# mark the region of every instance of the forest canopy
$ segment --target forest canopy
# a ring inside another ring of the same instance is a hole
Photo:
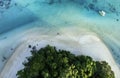
[[[32,56],[28,57],[27,58],[27,62],[25,62],[23,63],[24,67],[25,68],[17,72],[17,77],[20,78],[115,78],[114,73],[111,69],[107,62],[103,61],[94,61],[91,57],[82,55],[79,55],[77,56],[73,54],[69,51],[59,49],[58,51],[56,48],[56,47],[48,45],[47,46],[38,50],[32,50],[31,52]]]

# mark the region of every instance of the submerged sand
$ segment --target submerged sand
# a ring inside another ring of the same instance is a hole
[[[26,34],[28,34],[23,36],[22,37],[22,42],[15,50],[13,54],[8,61],[4,67],[4,68],[0,74],[0,78],[17,78],[16,74],[18,70],[19,70],[25,67],[21,64],[27,59],[25,58],[31,55],[30,52],[30,51],[32,49],[28,48],[28,45],[36,46],[38,50],[39,49],[47,45],[48,44],[55,46],[59,49],[63,49],[68,50],[77,55],[86,55],[90,56],[95,60],[103,60],[108,62],[112,69],[115,73],[116,78],[120,78],[119,73],[120,75],[120,71],[113,58],[110,52],[103,42],[101,41],[97,35],[91,32],[82,30],[82,28],[80,32],[78,29],[71,27],[68,28],[65,28],[59,31],[59,34],[55,33],[53,35],[49,35],[41,34],[38,32],[37,33],[38,29],[39,28],[35,28],[31,30],[22,33]],[[28,33],[29,33],[30,33],[29,36]]]

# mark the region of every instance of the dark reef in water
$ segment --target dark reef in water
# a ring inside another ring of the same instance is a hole
[[[10,7],[11,1],[12,0],[0,0],[0,9],[3,8],[4,9],[8,9]]]
[[[7,59],[4,55],[2,61],[3,62],[7,60]]]
[[[81,6],[82,6],[89,11],[90,10],[97,12],[101,10],[103,10],[107,13],[114,13],[118,16],[120,12],[119,11],[116,7],[117,6],[113,6],[113,4],[104,0],[103,1],[99,0],[49,0],[48,4],[60,3],[64,2],[69,3],[69,2],[73,2],[80,5]]]
[[[46,1],[46,0],[44,1],[46,2],[50,5],[57,3],[62,3],[60,4],[64,3],[69,4],[67,3],[72,2],[79,5],[85,9],[89,11],[94,11],[98,13],[100,10],[106,11],[104,12],[108,13],[113,13],[117,15],[118,16],[119,16],[119,12],[120,13],[118,9],[111,3],[104,0],[103,1],[97,0],[50,0]],[[19,20],[11,21],[11,20],[3,22],[0,21],[0,29],[1,29],[0,33],[2,33],[17,27],[23,25],[27,24],[36,20],[38,19],[29,13],[31,13],[32,12],[27,12],[25,17],[22,18],[26,20]],[[20,3],[16,3],[12,1],[14,0],[0,0],[0,13],[8,12],[6,10],[11,8],[12,7],[18,7],[16,6]],[[10,18],[14,18],[14,15],[15,17],[16,19],[17,15],[16,16],[15,15],[15,12],[13,17],[9,17],[9,15],[6,15]],[[25,9],[26,11],[25,7],[20,10],[24,12]],[[116,17],[116,21],[119,21],[118,17],[117,19]],[[3,20],[3,18],[0,18],[0,20]],[[19,15],[19,12],[18,13]]]

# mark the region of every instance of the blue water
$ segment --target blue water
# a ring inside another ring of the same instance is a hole
[[[3,59],[3,56],[8,57],[13,53],[6,52],[8,51],[6,47],[8,47],[11,45],[6,45],[7,44],[6,43],[12,44],[16,42],[16,44],[19,38],[15,38],[16,41],[14,41],[12,40],[12,36],[16,36],[20,34],[15,33],[11,33],[9,32],[14,31],[17,29],[23,28],[23,30],[31,28],[35,26],[43,27],[46,26],[46,28],[56,28],[58,29],[67,26],[67,27],[72,26],[78,26],[78,28],[83,28],[87,30],[89,30],[96,33],[103,41],[105,44],[110,50],[117,64],[120,65],[120,34],[119,36],[120,30],[120,0],[76,0],[52,0],[54,1],[46,0],[11,0],[11,3],[7,9],[2,7],[0,7],[0,42],[1,40],[0,46],[1,52],[0,51],[1,57],[0,55],[1,63]],[[104,17],[103,17],[97,12],[101,10],[102,10],[106,12],[106,16]],[[32,24],[36,23],[35,22],[39,22],[39,25],[35,24],[34,26],[29,25]],[[81,21],[82,21],[87,24],[85,25],[81,25]],[[5,62],[4,62],[0,67],[1,69]],[[16,32],[22,32],[22,30],[20,30]],[[1,44],[5,44],[2,47]],[[15,46],[17,45],[12,45]]]

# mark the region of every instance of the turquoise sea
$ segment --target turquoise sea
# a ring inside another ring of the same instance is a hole
[[[119,67],[120,65],[120,0],[1,0],[0,3],[0,70],[2,70],[2,69],[9,58],[13,53],[15,48],[21,43],[21,36],[27,35],[23,33],[20,37],[19,34],[20,34],[24,31],[37,27],[43,28],[43,30],[41,30],[41,33],[46,34],[48,34],[53,31],[59,31],[59,29],[61,29],[65,27],[69,27],[74,26],[80,28],[78,29],[83,29],[88,30],[97,34],[109,49],[110,50],[113,57],[118,65]],[[106,14],[105,16],[101,16],[98,12],[103,10]],[[82,21],[82,25],[81,23]],[[84,22],[84,26],[83,24]]]

